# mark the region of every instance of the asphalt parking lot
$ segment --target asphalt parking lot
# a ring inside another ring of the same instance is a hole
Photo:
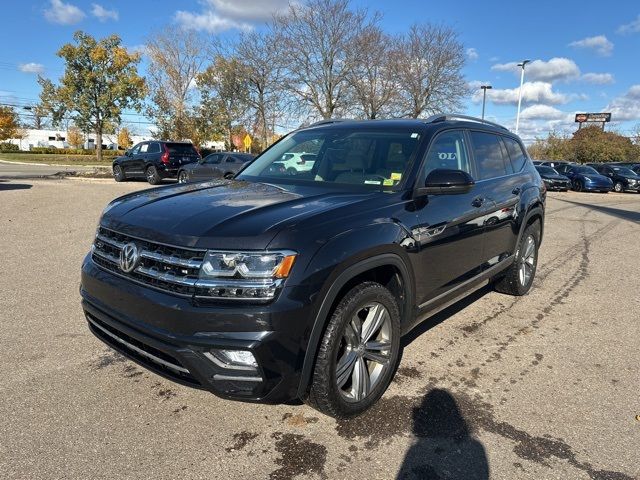
[[[264,406],[231,402],[166,381],[109,350],[89,333],[80,307],[78,291],[80,262],[90,246],[100,211],[110,199],[147,184],[76,180],[0,180],[0,249],[3,266],[0,278],[0,478],[259,478],[282,479],[290,478],[551,479],[631,479],[640,477],[640,345],[640,280],[640,194],[549,193],[545,234],[534,290],[526,297],[514,298],[485,290],[444,311],[407,338],[399,374],[379,404],[367,414],[351,421],[334,421],[303,405]]]

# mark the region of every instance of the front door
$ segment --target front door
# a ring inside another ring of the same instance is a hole
[[[417,240],[416,251],[412,256],[416,280],[416,295],[417,303],[420,308],[429,308],[431,302],[436,301],[439,296],[456,287],[478,273],[481,263],[485,215],[488,205],[474,186],[468,193],[431,195],[416,199],[417,224],[412,229],[413,236]],[[422,186],[429,172],[435,169],[458,169],[474,175],[465,133],[461,130],[450,130],[438,134],[432,141],[418,180]]]

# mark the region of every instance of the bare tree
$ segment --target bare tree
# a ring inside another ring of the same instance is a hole
[[[189,117],[191,112],[193,95],[197,76],[202,70],[208,53],[202,38],[195,32],[171,28],[156,34],[147,41],[146,48],[146,53],[150,60],[147,72],[147,79],[151,103],[146,112],[155,122],[158,128],[157,134],[164,139],[183,139],[189,137],[192,122]]]
[[[376,25],[371,25],[360,32],[351,46],[352,52],[351,56],[353,60],[347,79],[352,88],[355,101],[355,107],[361,115],[368,119],[375,119],[381,116],[391,116],[394,105],[398,99],[397,89],[391,64],[388,59],[392,53],[391,44],[393,40]]]
[[[282,103],[284,92],[282,85],[282,62],[276,44],[276,36],[270,33],[251,32],[242,34],[236,48],[236,54],[243,67],[243,71],[246,76],[246,87],[248,91],[247,100],[250,107],[254,110],[257,122],[257,126],[261,139],[261,146],[264,150],[269,144],[269,140],[274,132],[272,126],[276,118],[282,110]]]
[[[464,50],[454,30],[448,27],[428,24],[412,25],[408,33],[397,39],[392,58],[403,116],[415,118],[444,111],[452,111],[458,109],[464,96],[469,93],[462,72],[465,60]]]
[[[229,148],[233,148],[233,127],[241,123],[245,120],[248,107],[248,101],[249,93],[247,85],[247,75],[241,62],[236,57],[226,58],[221,55],[217,55],[213,63],[201,74],[197,78],[198,87],[202,98],[201,109],[210,112],[209,121],[213,123],[211,130],[218,130],[222,128],[225,134]]]
[[[286,78],[285,87],[302,101],[304,106],[326,119],[349,108],[349,83],[347,79],[352,67],[354,50],[349,47],[366,27],[377,22],[377,14],[371,18],[366,10],[351,10],[348,0],[311,0],[304,4],[291,4],[287,15],[276,15],[274,22],[274,29],[278,34],[279,51],[286,66]]]

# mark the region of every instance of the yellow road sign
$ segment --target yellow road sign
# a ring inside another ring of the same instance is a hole
[[[249,150],[251,146],[252,142],[252,140],[248,133],[244,138],[243,141],[245,148],[245,149]]]

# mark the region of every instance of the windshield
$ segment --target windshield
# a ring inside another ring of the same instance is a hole
[[[557,171],[551,167],[545,166],[537,166],[536,168],[540,174],[551,175],[558,175]]]
[[[613,166],[615,167],[611,167],[615,172],[621,175],[629,175],[634,176],[636,175],[634,171],[628,168],[624,167],[617,167]]]
[[[598,173],[596,170],[591,167],[583,166],[579,166],[581,167],[572,167],[572,169],[575,173],[591,175],[597,175]]]
[[[360,128],[321,128],[292,133],[268,150],[247,167],[238,178],[276,183],[294,180],[316,184],[321,183],[391,188],[399,183],[406,174],[420,139],[420,133],[405,130],[364,130]]]

